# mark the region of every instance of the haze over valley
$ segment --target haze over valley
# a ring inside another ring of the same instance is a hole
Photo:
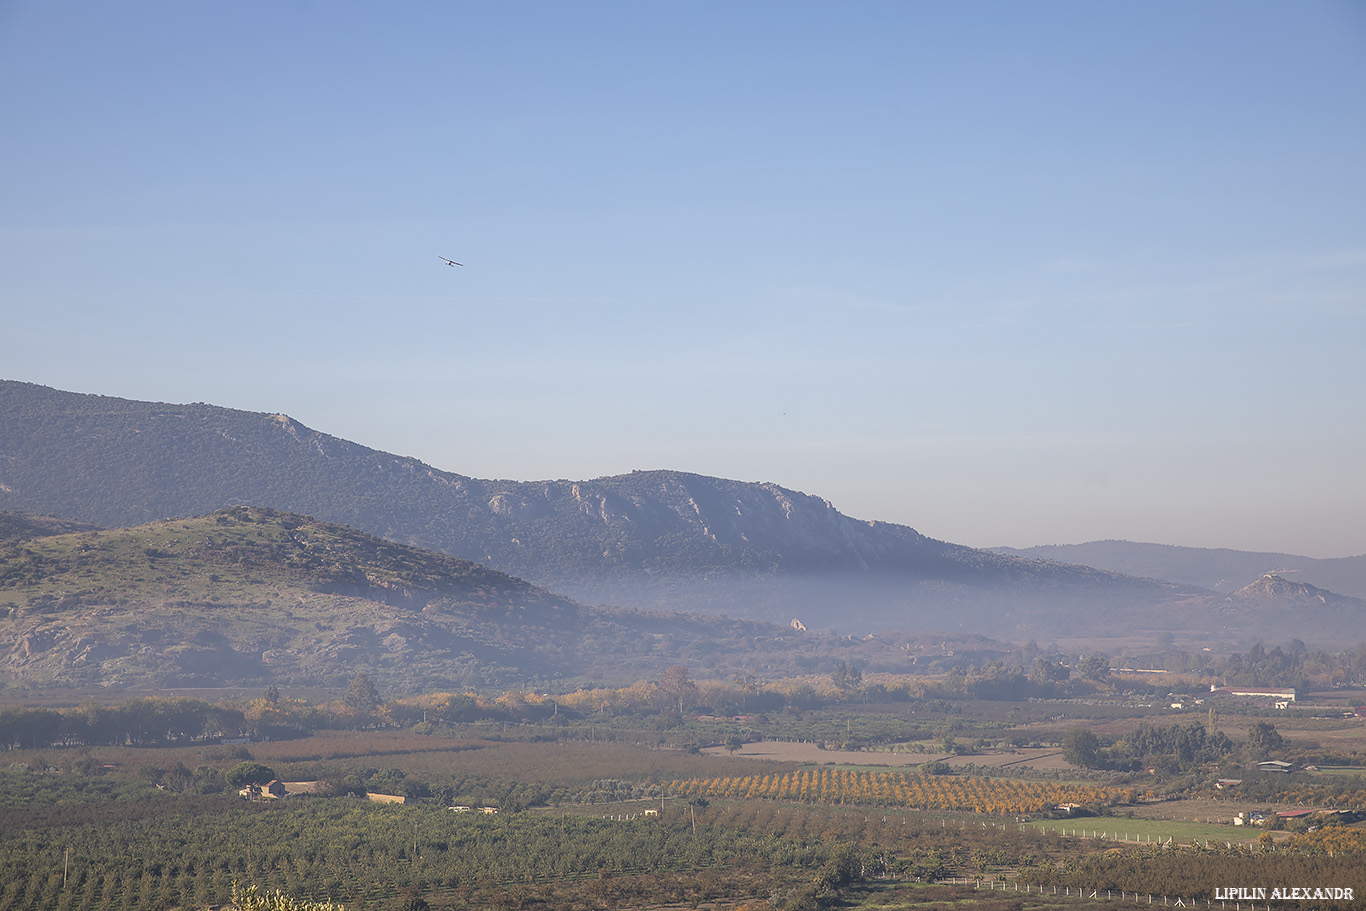
[[[1366,521],[1366,6],[1337,0],[859,2],[184,3],[0,2],[0,786],[0,911],[1076,911],[1078,907],[1358,911],[1366,897]]]
[[[1326,562],[1344,592],[1363,591],[1366,560],[1317,561],[1212,551],[1196,581],[1169,581],[1153,546],[1129,548],[1148,557],[1129,572],[978,550],[934,539],[908,527],[847,517],[826,500],[768,483],[739,482],[665,470],[589,480],[501,481],[465,477],[326,435],[282,415],[256,414],[200,404],[143,403],[3,381],[0,385],[0,424],[5,442],[0,505],[14,513],[39,514],[148,537],[135,551],[161,554],[164,531],[146,521],[217,514],[185,528],[191,554],[212,553],[215,523],[234,523],[226,510],[263,507],[346,525],[371,535],[450,556],[515,583],[577,602],[572,611],[544,614],[538,639],[558,641],[560,659],[533,660],[481,652],[490,632],[438,646],[393,614],[398,604],[365,588],[373,569],[347,555],[304,587],[313,593],[379,599],[380,626],[338,628],[341,639],[306,635],[270,649],[217,628],[194,631],[220,610],[189,609],[208,596],[166,588],[102,595],[69,575],[14,589],[11,603],[31,618],[8,634],[13,666],[33,673],[36,652],[46,652],[70,682],[76,656],[117,647],[90,630],[41,619],[61,605],[148,604],[159,610],[184,602],[167,642],[228,642],[216,659],[209,651],[124,673],[124,679],[157,680],[204,673],[214,680],[252,677],[245,667],[208,669],[215,662],[307,660],[285,675],[318,681],[330,676],[325,665],[360,666],[344,642],[390,643],[396,651],[387,658],[423,679],[465,682],[592,675],[593,665],[569,660],[584,633],[577,624],[582,604],[661,612],[689,611],[769,625],[769,640],[796,620],[809,631],[861,636],[890,631],[1025,640],[1064,638],[1097,644],[1146,642],[1177,633],[1187,642],[1230,648],[1277,637],[1324,645],[1366,637],[1366,600],[1308,583]],[[612,652],[637,652],[641,667],[658,667],[698,649],[713,654],[726,636],[698,617],[693,633],[671,632],[667,647],[629,640],[639,632],[618,629]],[[280,598],[223,584],[217,596],[246,609]],[[467,599],[448,582],[423,586],[415,605]],[[42,567],[15,550],[6,578],[32,581]],[[747,671],[795,670],[793,655],[754,657]],[[905,669],[907,652],[864,656],[875,668]],[[70,557],[87,574],[127,574]],[[1188,577],[1200,556],[1177,550]],[[87,660],[88,682],[110,682]],[[290,565],[299,558],[271,555],[269,563]],[[532,617],[515,597],[506,609]],[[179,572],[200,577],[206,571],[192,564]],[[487,669],[467,667],[481,653]],[[130,629],[161,622],[133,619]],[[257,677],[283,672],[258,666]],[[66,650],[38,648],[60,640]],[[1218,573],[1220,585],[1198,585]],[[15,539],[26,537],[16,517]]]

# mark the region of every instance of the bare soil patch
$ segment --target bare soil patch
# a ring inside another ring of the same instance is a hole
[[[954,757],[946,760],[950,766],[958,766],[974,764],[980,767],[998,768],[1011,767],[1024,767],[1042,770],[1068,770],[1074,768],[1063,759],[1062,751],[1054,747],[1031,749],[1021,749],[992,753]]]

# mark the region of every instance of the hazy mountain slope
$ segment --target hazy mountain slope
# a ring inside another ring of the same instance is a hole
[[[173,405],[61,392],[37,385],[0,380],[0,508],[77,519],[110,527],[205,513],[231,505],[264,504],[337,520],[366,529],[393,525],[446,486],[462,482],[460,476],[434,472],[420,462],[387,454],[309,430],[284,416],[243,412],[203,404]]]
[[[1319,559],[1285,554],[1249,552],[1226,549],[1206,549],[1112,540],[1073,545],[1042,546],[1022,549],[994,548],[999,553],[1076,563],[1125,574],[1157,579],[1228,593],[1249,584],[1269,573],[1281,575],[1351,597],[1366,598],[1366,556],[1331,559]]]
[[[35,516],[0,510],[0,542],[85,531],[99,530],[99,527],[91,524],[42,516]]]
[[[903,526],[848,518],[822,499],[766,483],[744,483],[663,470],[585,481],[499,481],[468,478],[316,432],[284,416],[243,412],[201,404],[169,405],[69,393],[17,382],[0,382],[0,507],[85,520],[108,526],[128,525],[169,516],[201,514],[235,504],[259,504],[318,517],[483,563],[584,600],[661,607],[719,610],[738,615],[884,628],[938,627],[1003,632],[1003,628],[1047,636],[1040,622],[1072,629],[1069,611],[1145,604],[1173,596],[1175,588],[1090,569],[1000,555],[933,540]]]
[[[1039,573],[1060,578],[1066,571],[935,541],[903,526],[855,520],[838,513],[828,501],[766,483],[737,482],[677,472],[653,471],[587,481],[495,481],[463,477],[314,431],[282,415],[250,413],[201,404],[170,405],[60,392],[28,384],[0,381],[0,508],[38,512],[114,526],[207,512],[236,504],[259,504],[317,516],[542,579],[622,568],[651,572],[918,570],[931,579],[1016,580]]]
[[[1287,641],[1297,639],[1332,649],[1359,641],[1362,636],[1362,621],[1366,614],[1366,600],[1341,595],[1301,582],[1291,581],[1274,574],[1268,574],[1230,594],[1222,601],[1212,605],[1212,611],[1229,629],[1255,628],[1265,636]]]
[[[798,659],[818,660],[818,637],[792,637],[790,630],[719,618],[590,609],[483,566],[383,540],[340,526],[264,509],[242,507],[207,516],[104,531],[30,538],[0,545],[0,677],[28,685],[211,685],[248,682],[343,683],[359,671],[407,688],[504,684],[563,678],[639,679],[680,661],[738,672],[796,671]]]

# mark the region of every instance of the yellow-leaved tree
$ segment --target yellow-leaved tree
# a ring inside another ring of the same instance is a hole
[[[258,887],[254,885],[243,888],[234,882],[232,893],[232,903],[226,911],[346,911],[343,905],[327,902],[300,901],[278,890],[264,893],[260,892]]]

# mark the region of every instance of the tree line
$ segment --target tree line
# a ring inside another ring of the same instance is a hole
[[[1063,739],[1063,756],[1069,763],[1083,768],[1134,771],[1147,767],[1167,772],[1175,772],[1218,761],[1232,754],[1238,747],[1221,731],[1212,731],[1199,722],[1161,726],[1142,721],[1136,728],[1107,746],[1095,732],[1083,726],[1075,726],[1068,730]]]

